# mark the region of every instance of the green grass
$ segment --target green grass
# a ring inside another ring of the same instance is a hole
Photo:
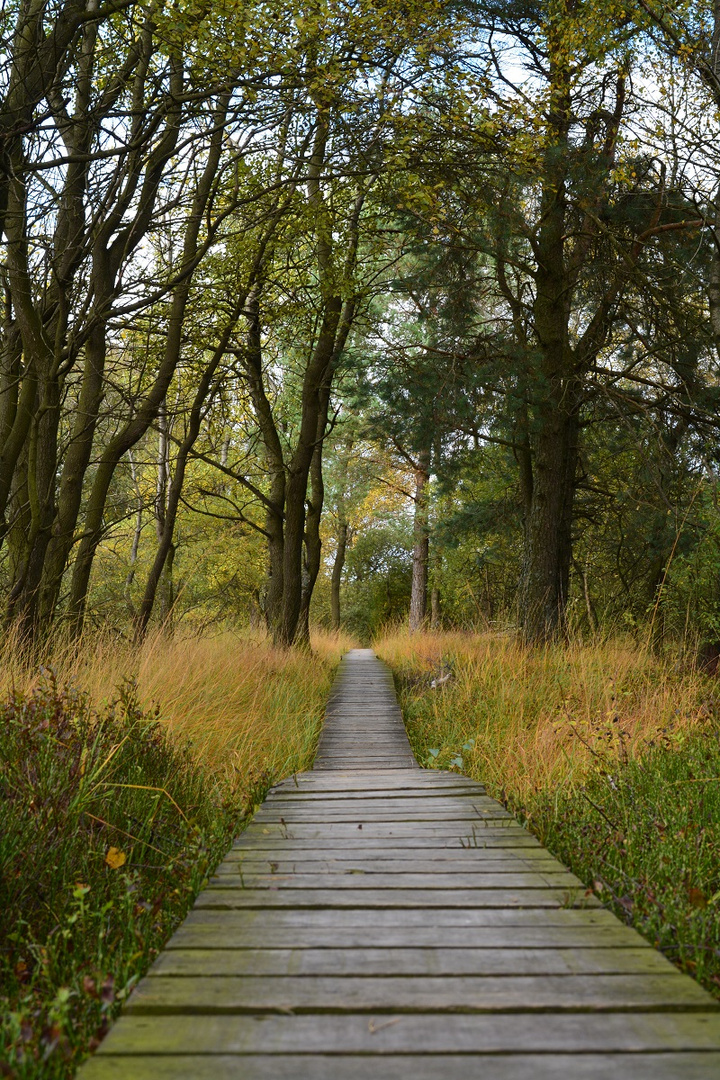
[[[720,998],[720,751],[717,727],[707,725],[704,730],[686,738],[681,744],[648,746],[639,757],[622,762],[600,759],[580,791],[555,794],[545,792],[529,805],[514,808],[525,816],[542,841],[614,910],[617,915],[636,928],[681,968],[692,974],[709,990]]]
[[[486,783],[489,793],[500,800],[612,910],[720,998],[720,693],[717,682],[670,658],[662,659],[625,641],[526,650],[507,636],[450,634],[444,635],[397,635],[375,645],[394,670],[409,737],[418,760],[427,767],[454,768]],[[433,678],[452,672],[438,689],[430,686]]]

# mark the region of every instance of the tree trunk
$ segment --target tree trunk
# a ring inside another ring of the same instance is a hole
[[[307,508],[305,525],[304,560],[300,616],[296,636],[297,643],[306,648],[310,649],[310,605],[321,564],[322,545],[320,534],[320,525],[324,500],[324,484],[322,466],[323,448],[329,402],[329,393],[320,396],[326,398],[321,404],[316,443],[310,473],[310,498],[307,503]]]
[[[136,505],[135,524],[129,559],[129,567],[124,586],[123,594],[128,612],[133,622],[136,617],[136,612],[133,604],[131,591],[136,571],[139,546],[143,524],[143,501],[138,482],[136,467],[131,451],[129,451],[128,456],[133,484],[136,495]]]
[[[57,442],[60,401],[60,392],[56,380],[46,374],[40,379],[44,394],[29,434],[25,493],[27,500],[27,528],[22,537],[16,530],[14,534],[16,543],[15,562],[16,573],[11,585],[6,612],[7,620],[16,622],[23,639],[32,640],[40,627],[38,616],[38,599],[45,557],[50,540],[55,507],[55,489],[58,454]]]
[[[710,322],[716,354],[720,357],[720,184],[715,191],[712,229],[713,249],[710,269],[708,289]]]
[[[341,518],[338,525],[337,545],[331,579],[331,618],[333,631],[339,631],[341,627],[341,584],[347,549],[349,527],[347,521]]]
[[[307,204],[313,216],[316,238],[315,256],[322,315],[319,330],[303,373],[299,414],[300,428],[293,452],[287,460],[265,387],[261,357],[259,308],[260,281],[247,306],[250,319],[246,365],[255,412],[271,473],[273,511],[266,518],[270,569],[267,605],[268,627],[277,646],[288,647],[294,643],[299,630],[305,644],[309,637],[309,604],[320,563],[319,518],[322,507],[322,447],[326,430],[332,380],[355,315],[355,299],[344,300],[338,290],[338,270],[334,258],[333,222],[329,206],[325,203],[321,182],[329,133],[327,107],[319,104],[312,150],[307,171]],[[359,193],[351,220],[351,238],[344,256],[344,280],[351,281],[357,255],[358,223],[366,195]],[[308,518],[305,508],[312,468],[314,489]]]
[[[565,414],[558,406],[553,415],[546,415],[542,429],[537,436],[534,457],[534,475],[533,492],[526,529],[525,547],[519,596],[520,618],[524,639],[532,642],[548,640],[564,627],[565,610],[568,598],[569,576],[572,557],[572,521],[578,453],[578,411]]]
[[[168,497],[171,484],[170,459],[170,429],[167,413],[167,407],[164,403],[158,415],[158,447],[156,493],[154,510],[158,550],[163,552],[163,564],[156,585],[159,601],[159,620],[164,630],[169,631],[172,607],[174,602],[173,591],[172,566],[175,554],[174,534],[175,514],[171,524],[168,520]],[[152,612],[151,602],[145,626]],[[184,478],[184,469],[181,485]]]
[[[431,590],[431,610],[430,627],[432,631],[436,631],[440,629],[441,625],[441,602],[440,591],[437,586],[433,586]]]
[[[422,451],[419,455],[415,471],[414,518],[414,536],[412,576],[409,621],[410,632],[421,630],[425,624],[427,609],[428,568],[429,556],[429,485],[430,451]]]
[[[227,108],[227,97],[223,97],[216,111],[216,126],[203,171],[195,189],[187,223],[178,268],[178,284],[172,289],[164,353],[153,384],[123,428],[110,440],[100,457],[88,499],[82,535],[73,567],[68,608],[73,631],[77,636],[82,630],[92,569],[96,552],[103,536],[103,521],[107,497],[117,465],[124,455],[136,445],[153,423],[165,398],[180,358],[186,313],[191,293],[192,278],[204,243],[200,232],[206,221],[206,210],[213,191],[223,143],[223,125]],[[151,216],[165,164],[174,151],[179,131],[179,104],[170,109],[167,126],[162,138],[146,167],[143,208],[136,219],[112,242],[112,248],[132,242],[138,244],[146,229],[144,215]],[[183,80],[179,64],[172,78],[172,89],[177,103],[181,98]]]
[[[164,633],[171,638],[173,634],[173,617],[175,602],[175,596],[173,572],[174,562],[177,548],[175,542],[171,539],[167,549],[167,553],[160,579],[158,590],[160,597],[159,620]]]
[[[155,511],[158,546],[155,558],[147,579],[144,595],[138,613],[135,628],[135,640],[141,640],[145,634],[154,606],[158,589],[163,588],[161,618],[169,629],[174,597],[172,568],[175,555],[174,532],[185,479],[188,457],[199,435],[203,416],[220,385],[216,373],[229,345],[230,339],[245,304],[246,294],[242,293],[198,384],[191,408],[184,437],[178,446],[174,472],[169,482],[169,430],[164,405],[160,406],[157,485]]]
[[[164,167],[174,149],[179,131],[180,104],[171,103],[165,118],[165,129],[149,159],[137,154],[127,173],[122,196],[96,223],[90,289],[93,305],[84,326],[75,326],[74,335],[85,344],[85,364],[72,436],[58,485],[60,408],[66,374],[78,360],[69,343],[68,330],[72,291],[78,269],[89,252],[85,215],[91,164],[91,146],[102,119],[87,109],[94,85],[94,61],[97,26],[91,21],[84,30],[75,83],[74,110],[71,115],[58,92],[50,91],[48,101],[56,128],[61,132],[71,158],[56,212],[51,283],[46,295],[36,296],[28,270],[24,171],[19,164],[10,190],[8,246],[12,293],[29,368],[37,378],[38,409],[28,434],[27,465],[27,495],[30,514],[25,556],[11,590],[7,613],[30,635],[46,630],[52,620],[77,523],[85,474],[91,459],[94,432],[102,396],[106,344],[105,336],[109,307],[120,266],[142,239],[149,226]],[[143,194],[132,222],[123,225],[132,196],[142,181]],[[180,66],[175,62],[171,91],[176,103],[183,81]],[[144,90],[147,69],[140,63],[135,88]],[[104,106],[111,111],[121,86],[105,98]],[[125,72],[129,78],[139,61],[142,45]],[[145,51],[153,49],[146,32]]]
[[[43,569],[40,602],[40,617],[47,626],[52,622],[61,588],[61,584],[72,548],[82,499],[83,481],[90,462],[97,420],[103,396],[103,379],[106,350],[106,327],[103,320],[93,328],[86,346],[85,366],[81,391],[74,423],[72,440],[66,454],[58,491],[57,509]]]
[[[289,466],[286,490],[283,565],[283,590],[281,612],[273,634],[275,643],[284,647],[294,643],[303,609],[308,615],[310,599],[319,567],[319,513],[322,507],[322,453],[333,377],[355,315],[356,301],[352,297],[344,301],[338,289],[338,266],[335,258],[332,213],[323,195],[322,178],[329,135],[329,116],[326,104],[317,101],[317,123],[311,157],[308,165],[307,204],[314,217],[316,241],[315,259],[322,305],[322,319],[314,348],[304,371],[300,413],[300,432]],[[308,569],[305,585],[306,601],[303,600],[303,547],[306,536],[306,502],[308,481],[315,461],[318,490],[317,522],[312,520]],[[345,252],[343,271],[345,281],[352,280],[357,255],[359,219],[366,195],[362,190],[357,197],[350,225],[350,241]]]
[[[268,568],[267,585],[264,600],[264,607],[266,626],[269,633],[274,637],[275,629],[279,623],[281,614],[283,590],[284,545],[284,523],[283,514],[267,509],[265,517],[265,529],[268,545]],[[279,487],[284,487],[284,477],[283,484],[275,483],[272,487],[277,495]]]
[[[535,387],[530,420],[533,436],[532,478],[523,479],[523,494],[526,504],[525,548],[519,595],[520,623],[525,640],[534,642],[549,639],[563,626],[572,554],[572,518],[578,454],[579,394],[574,374],[576,362],[568,337],[574,278],[565,256],[567,195],[566,171],[571,105],[570,92],[571,80],[566,53],[551,46],[551,66],[549,127],[541,201],[541,215],[536,238],[537,262],[533,311],[536,351],[532,383]]]
[[[273,417],[272,406],[265,389],[263,363],[260,303],[263,282],[257,281],[249,291],[245,307],[248,321],[243,362],[254,412],[262,443],[266,465],[270,475],[270,497],[265,516],[265,533],[268,545],[268,573],[264,607],[267,630],[273,637],[280,622],[284,584],[284,564],[285,506],[287,478],[282,443]]]
[[[295,639],[302,606],[303,549],[306,527],[306,499],[310,474],[316,451],[321,454],[327,418],[332,377],[349,328],[349,322],[342,318],[343,306],[340,296],[332,296],[325,302],[323,322],[312,357],[305,371],[301,407],[301,428],[291,465],[286,489],[283,567],[283,592],[281,614],[274,634],[275,644],[288,647]],[[322,460],[318,457],[318,470]]]

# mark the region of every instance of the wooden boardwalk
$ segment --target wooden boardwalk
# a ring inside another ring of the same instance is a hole
[[[651,946],[612,916],[477,783],[453,774],[419,769],[411,753],[388,672],[369,650],[355,650],[343,661],[313,771],[278,784],[234,846],[182,925],[139,986],[97,1054],[80,1071],[81,1080],[494,1080],[708,1080],[720,1078],[720,1010],[692,979],[680,974]]]

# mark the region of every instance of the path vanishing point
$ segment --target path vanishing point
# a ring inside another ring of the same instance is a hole
[[[331,697],[314,769],[277,785],[233,847],[186,919],[135,991],[99,1051],[79,1071],[80,1080],[503,1080],[708,1080],[720,1078],[720,1008],[699,986],[610,913],[477,783],[452,773],[419,768],[410,750],[389,672],[370,650],[354,650],[345,657]]]

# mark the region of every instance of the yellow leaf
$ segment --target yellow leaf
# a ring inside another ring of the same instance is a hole
[[[115,847],[110,847],[105,857],[105,863],[112,869],[118,869],[124,865],[126,861],[126,856],[124,852]]]

